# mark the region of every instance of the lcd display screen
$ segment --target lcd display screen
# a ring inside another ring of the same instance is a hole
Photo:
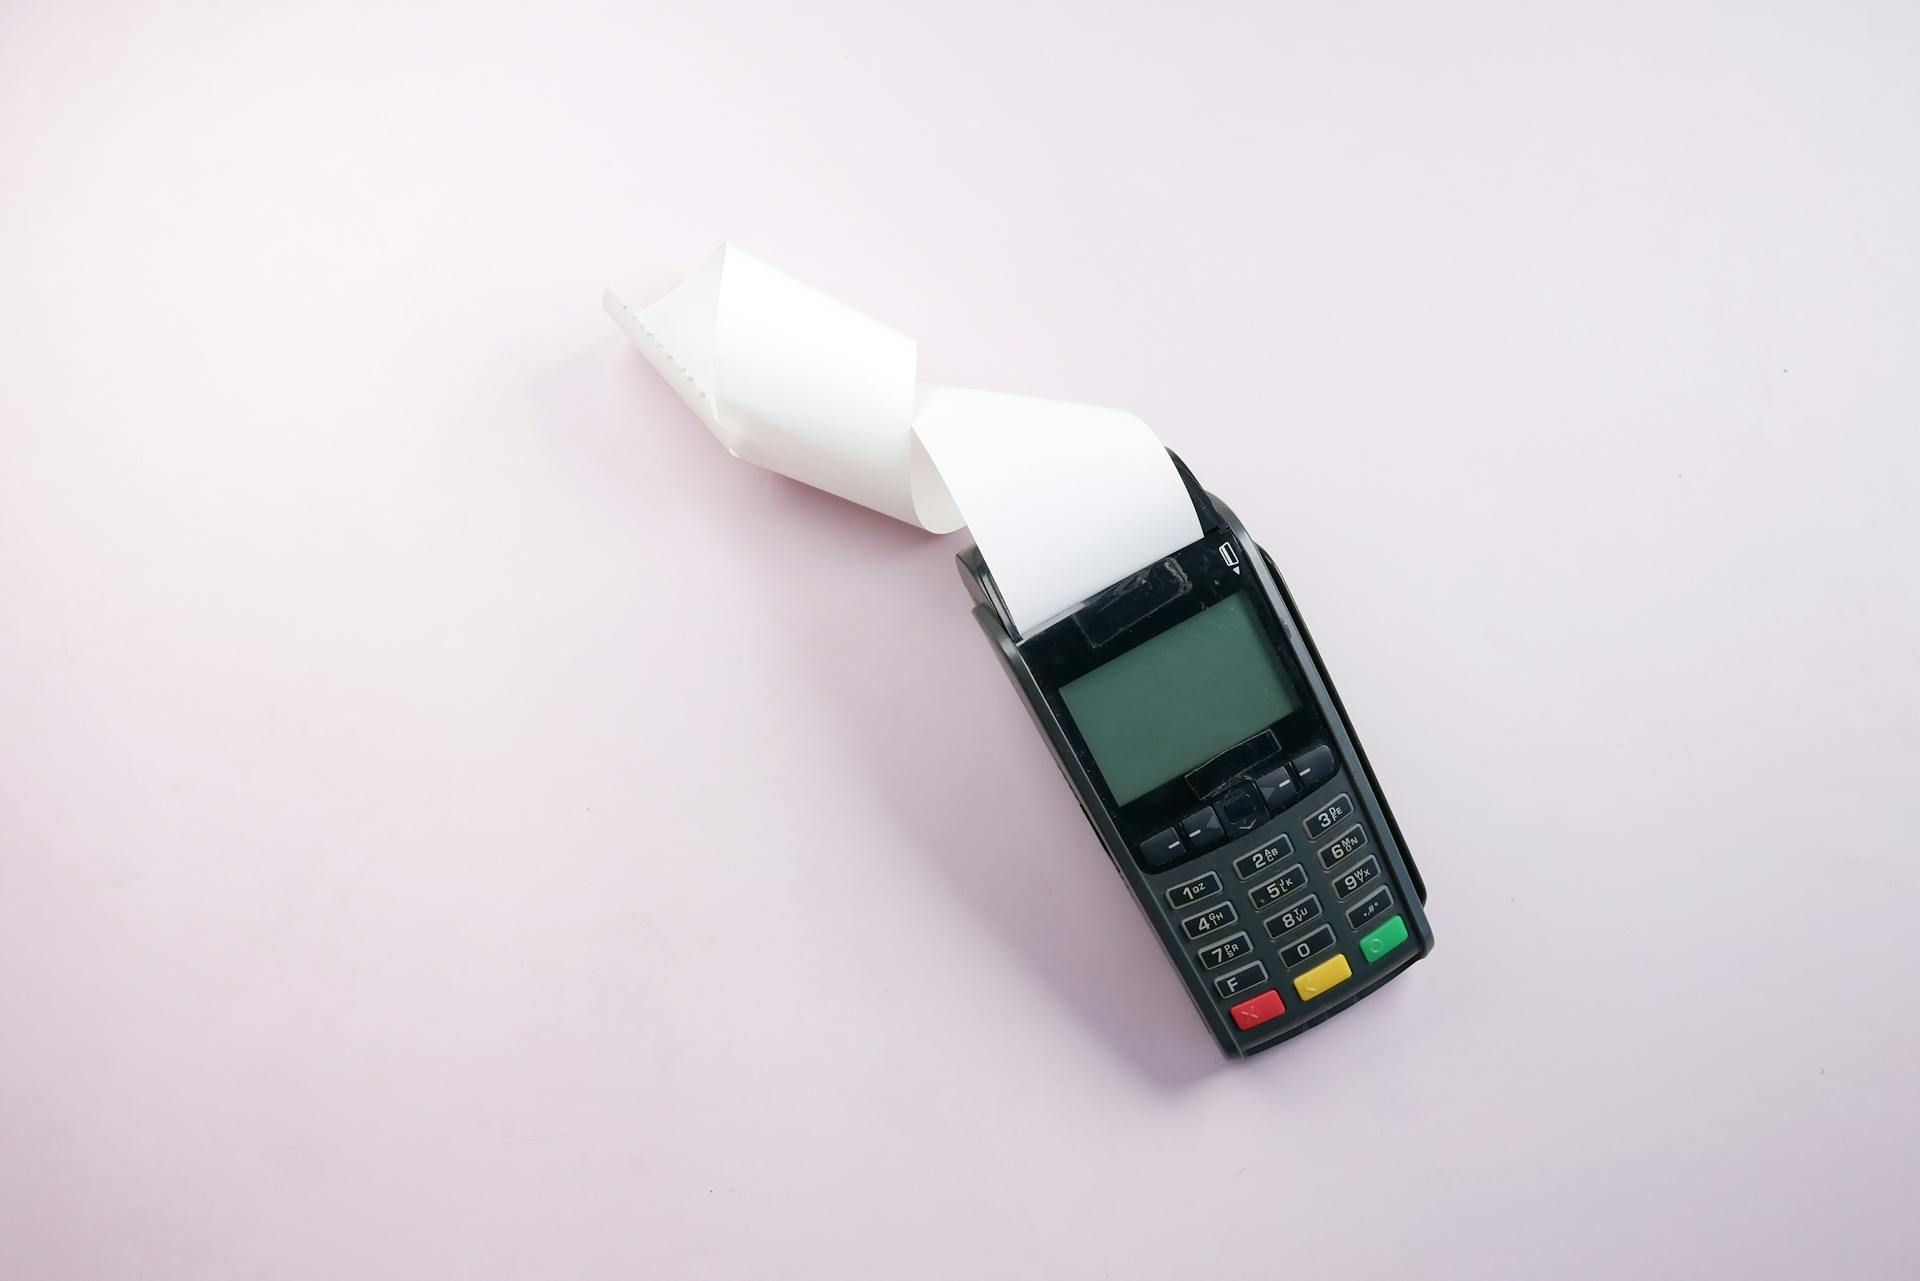
[[[1285,717],[1301,703],[1245,591],[1221,601],[1064,686],[1060,695],[1117,804],[1123,806]]]

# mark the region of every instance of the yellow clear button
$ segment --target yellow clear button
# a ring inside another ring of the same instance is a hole
[[[1344,955],[1338,954],[1295,978],[1294,985],[1301,1000],[1311,1000],[1325,993],[1351,977],[1352,971],[1348,961]]]

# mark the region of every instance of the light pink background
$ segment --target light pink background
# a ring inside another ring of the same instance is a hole
[[[0,14],[0,1278],[67,1278],[1912,1276],[1919,1269],[1918,776],[1920,24],[1911,5],[1321,5],[452,5],[8,4]],[[1271,542],[1320,638],[1431,883],[1437,953],[1373,1001],[1249,1065],[1222,1064],[975,632],[949,558],[958,548],[728,460],[596,310],[602,284],[662,286],[726,237],[915,335],[928,378],[1126,406],[1144,415]]]

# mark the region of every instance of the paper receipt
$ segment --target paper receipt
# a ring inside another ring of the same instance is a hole
[[[608,291],[604,308],[714,435],[736,456],[939,534],[968,525],[1019,633],[1024,635],[1108,585],[1200,537],[1201,529],[1185,487],[1161,443],[1141,420],[1121,410],[917,382],[917,345],[906,335],[725,244],[678,287],[637,313]]]

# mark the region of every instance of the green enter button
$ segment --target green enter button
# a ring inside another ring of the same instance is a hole
[[[1403,917],[1397,914],[1360,938],[1359,946],[1368,963],[1376,961],[1406,941],[1408,937],[1408,929]]]

